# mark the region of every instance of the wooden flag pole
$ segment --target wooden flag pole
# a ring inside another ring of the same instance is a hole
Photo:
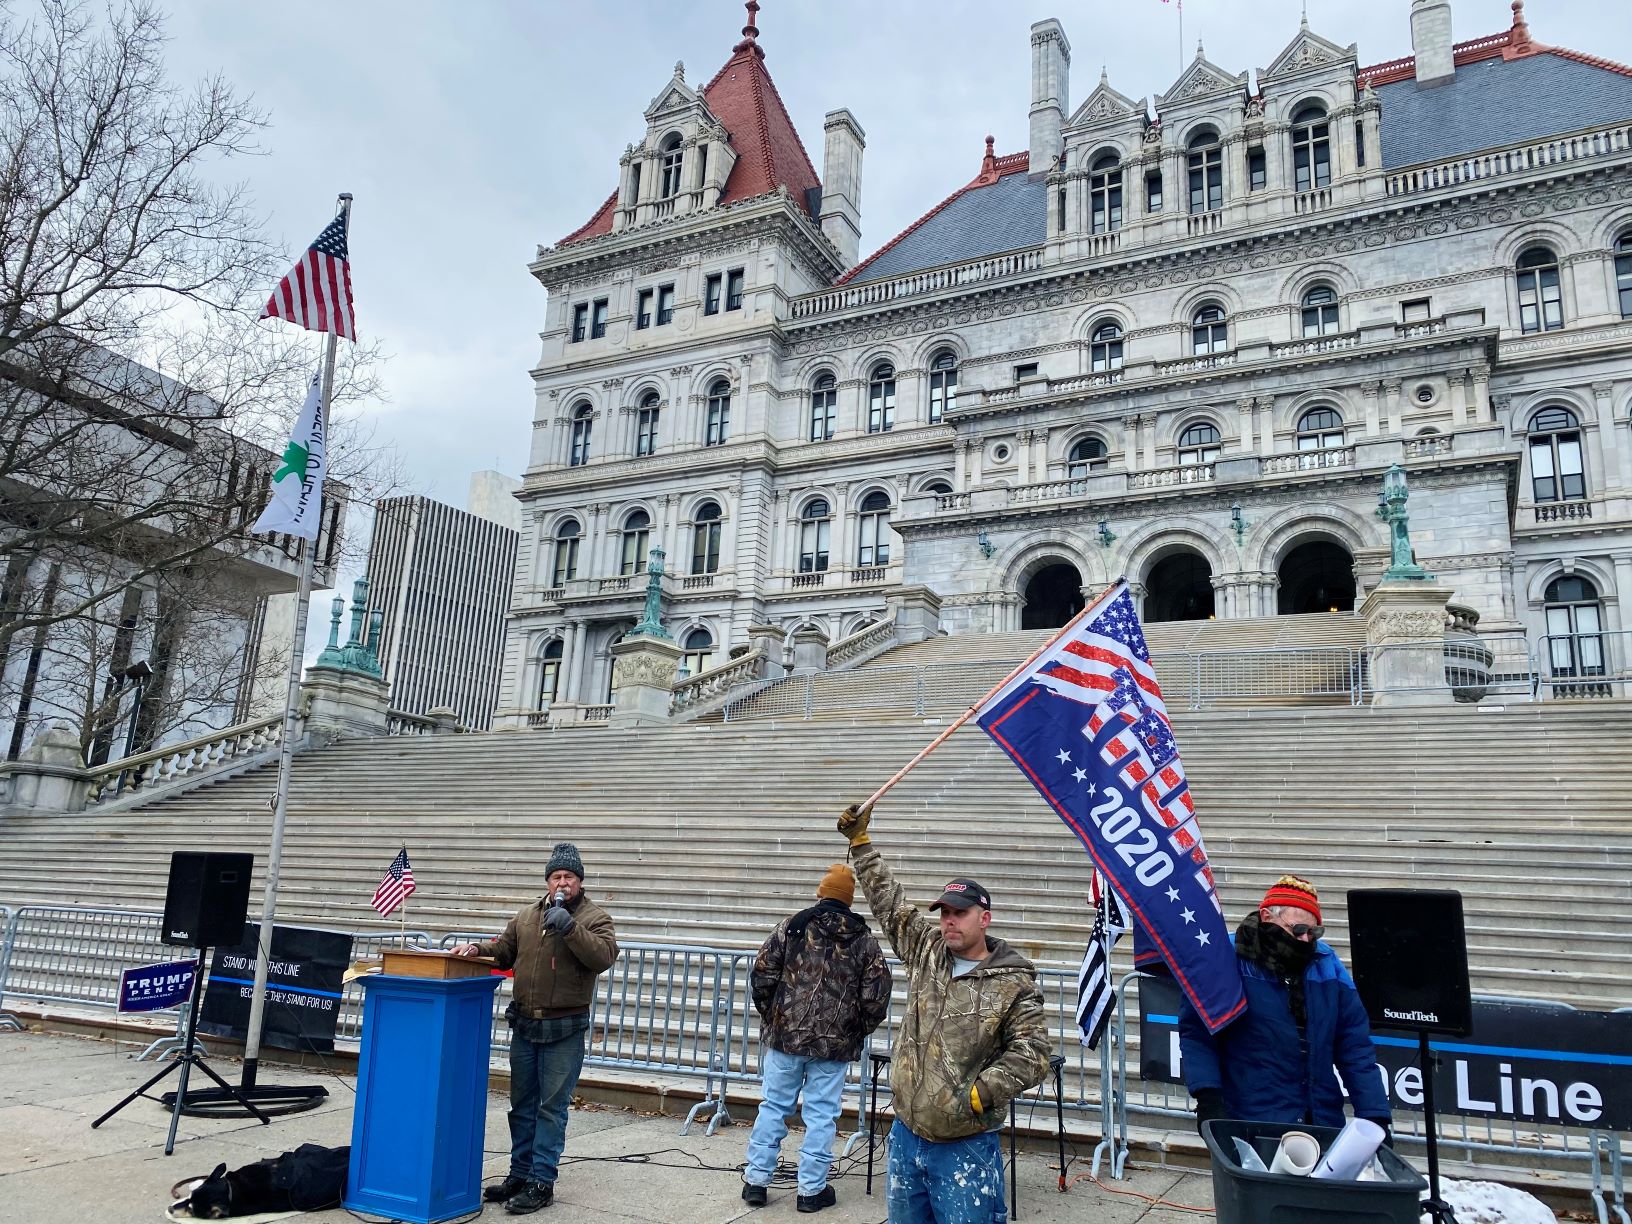
[[[891,789],[964,724],[969,721],[990,698],[1006,686],[1069,633],[1086,617],[1120,588],[1126,579],[1119,578],[1092,600],[1079,613],[971,706],[883,784],[860,806],[864,810],[872,807]]]

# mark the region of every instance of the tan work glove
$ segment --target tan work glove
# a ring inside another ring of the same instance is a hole
[[[870,838],[867,831],[872,810],[871,805],[863,806],[852,804],[846,808],[839,818],[837,825],[838,831],[847,838],[852,848],[870,844]]]

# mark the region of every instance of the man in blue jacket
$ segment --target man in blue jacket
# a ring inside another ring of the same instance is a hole
[[[1388,1129],[1391,1117],[1366,1014],[1353,980],[1335,952],[1323,941],[1318,895],[1312,883],[1294,876],[1283,876],[1237,929],[1234,943],[1248,1006],[1244,1014],[1217,1034],[1210,1034],[1186,999],[1179,1018],[1183,1071],[1188,1088],[1197,1102],[1197,1126],[1213,1117],[1337,1127],[1344,1125],[1343,1094],[1336,1075],[1340,1074],[1356,1114]]]

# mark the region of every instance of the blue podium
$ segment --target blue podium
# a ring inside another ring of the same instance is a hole
[[[345,1208],[421,1224],[470,1214],[481,1209],[483,1143],[486,1119],[493,998],[503,979],[488,974],[486,961],[448,971],[478,971],[484,976],[443,978],[395,976],[391,971],[396,954],[387,959],[387,974],[362,978],[365,1003]]]

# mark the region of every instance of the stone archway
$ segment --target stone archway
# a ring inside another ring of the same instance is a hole
[[[1152,565],[1145,580],[1144,620],[1148,623],[1211,619],[1215,613],[1215,594],[1212,584],[1211,564],[1200,553],[1190,549],[1181,549],[1169,553]]]
[[[1354,611],[1357,592],[1353,556],[1346,547],[1329,539],[1315,538],[1301,542],[1287,552],[1278,567],[1277,614],[1282,615]]]
[[[1022,594],[1021,629],[1026,630],[1060,628],[1086,606],[1082,591],[1082,575],[1075,565],[1061,560],[1055,560],[1035,570],[1026,581]]]

